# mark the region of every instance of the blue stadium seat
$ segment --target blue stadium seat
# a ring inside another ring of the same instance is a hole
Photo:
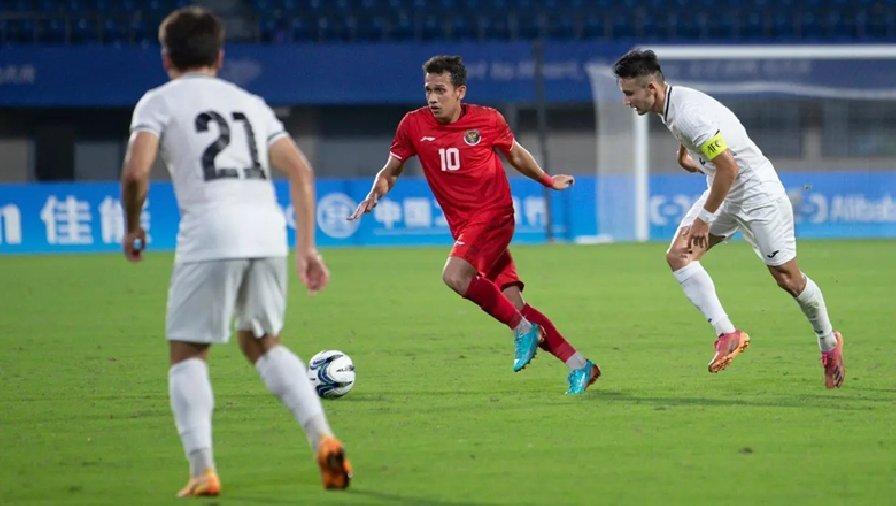
[[[476,23],[474,19],[469,16],[459,13],[455,13],[449,17],[448,25],[449,29],[449,37],[454,40],[469,40],[477,38]]]
[[[582,30],[582,37],[586,39],[604,39],[607,35],[607,30],[608,26],[607,19],[604,15],[596,12],[592,12],[584,16]]]
[[[32,43],[37,40],[36,23],[30,19],[12,19],[8,21],[7,30],[7,42],[16,43]]]
[[[482,37],[487,40],[510,40],[512,37],[512,31],[511,20],[509,16],[487,16],[483,15],[479,17],[478,21]]]
[[[420,23],[419,38],[425,41],[429,41],[441,39],[445,36],[445,32],[444,23],[440,15],[428,13],[422,16],[418,22]]]
[[[242,7],[228,15],[245,14],[249,23],[258,23],[258,39],[269,43],[296,40],[344,41],[349,40],[531,40],[542,36],[555,39],[674,41],[678,42],[744,40],[754,42],[793,41],[896,41],[896,0],[244,0],[234,4]],[[20,20],[7,16],[0,28],[0,41],[23,43],[145,43],[153,41],[159,21],[175,8],[191,4],[194,0],[0,0],[0,13],[34,13],[34,19]],[[70,19],[68,28],[59,28],[60,21],[50,21],[53,15]]]
[[[799,33],[800,38],[806,40],[821,40],[824,35],[824,30],[821,22],[814,12],[810,11],[800,12],[798,17]]]
[[[741,16],[739,20],[738,34],[742,38],[750,40],[755,40],[763,38],[767,36],[766,30],[767,20],[766,16],[762,12],[756,11],[752,11],[743,16]]]
[[[41,42],[52,44],[62,44],[68,42],[67,37],[67,31],[65,19],[61,17],[50,17],[37,20],[38,36]]]
[[[310,19],[303,16],[296,16],[291,19],[289,28],[291,35],[293,41],[304,42],[318,40],[318,32],[316,24],[316,18],[313,23]]]
[[[554,40],[570,40],[580,38],[582,30],[582,24],[578,18],[571,16],[568,11],[551,12],[550,9],[546,15],[546,25],[545,34],[547,38]]]
[[[155,29],[147,29],[147,23],[140,17],[134,16],[129,24],[129,32],[132,42],[139,44],[142,43],[152,42],[156,40],[157,36]]]
[[[71,25],[71,39],[73,43],[82,43],[99,42],[99,24],[95,18],[81,17],[82,18],[73,19]]]
[[[420,20],[404,9],[397,9],[390,15],[386,17],[387,22],[386,26],[387,32],[385,37],[389,40],[394,40],[398,41],[407,40],[411,40],[416,39],[415,30],[419,29]]]
[[[126,43],[128,40],[128,34],[127,25],[120,19],[109,17],[105,17],[102,22],[102,27],[103,43],[108,44],[117,44]]]
[[[544,35],[546,21],[545,16],[541,13],[531,11],[519,10],[517,16],[518,25],[517,34],[520,39],[532,40]]]
[[[732,39],[735,35],[735,25],[736,27],[739,12],[733,8],[715,14],[712,18],[707,20],[706,35],[709,39],[716,40]]]
[[[345,18],[339,15],[334,15],[330,16],[322,16],[318,18],[317,22],[320,40],[324,41],[345,42],[350,40],[351,36],[348,25]]]

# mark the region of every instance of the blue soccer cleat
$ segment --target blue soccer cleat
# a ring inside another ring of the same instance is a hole
[[[543,332],[540,326],[531,323],[528,331],[524,332],[515,332],[514,341],[514,350],[515,354],[513,366],[513,371],[518,372],[527,366],[535,355],[539,343],[543,338],[542,336]]]
[[[575,395],[583,393],[587,387],[594,383],[600,377],[601,373],[598,365],[587,359],[585,365],[581,368],[571,371],[568,376],[569,387],[566,394],[571,395]]]

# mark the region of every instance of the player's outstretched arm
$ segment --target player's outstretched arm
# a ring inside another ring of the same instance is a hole
[[[313,169],[305,156],[289,136],[284,136],[272,143],[268,148],[271,165],[286,174],[290,183],[290,193],[295,212],[296,228],[296,240],[295,253],[297,274],[310,293],[314,293],[324,288],[329,280],[329,272],[315,245],[315,197]]]
[[[145,245],[146,237],[140,221],[140,217],[147,193],[151,168],[158,151],[159,137],[154,133],[143,131],[136,131],[130,136],[121,174],[121,192],[126,222],[126,233],[122,243],[125,256],[129,261],[136,262],[141,260],[141,253]]]
[[[394,156],[390,155],[384,167],[377,173],[370,191],[363,201],[359,204],[355,211],[348,217],[349,221],[358,219],[364,214],[374,209],[379,199],[386,195],[396,183],[398,178],[403,170],[405,162]]]
[[[550,175],[541,168],[529,151],[522,146],[515,140],[513,146],[510,151],[505,153],[507,161],[518,171],[526,176],[539,182],[549,188],[560,190],[566,189],[574,184],[574,177],[564,174]]]

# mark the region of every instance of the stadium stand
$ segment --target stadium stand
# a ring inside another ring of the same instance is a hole
[[[802,0],[795,9],[795,0],[435,0],[224,0],[201,2],[216,9],[226,20],[230,40],[268,43],[373,41],[486,40],[629,40],[671,42],[739,40],[761,42],[879,42],[896,40],[896,2],[884,0]],[[0,3],[0,44],[87,44],[122,45],[151,43],[160,19],[172,9],[195,2],[180,0],[5,0]]]

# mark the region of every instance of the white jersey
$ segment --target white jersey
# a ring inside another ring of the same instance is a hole
[[[160,152],[171,175],[181,217],[174,262],[191,262],[215,259],[286,256],[288,251],[284,216],[276,201],[268,160],[268,145],[288,134],[269,106],[261,99],[228,82],[202,74],[188,73],[146,93],[136,105],[130,130],[152,132],[160,137]]]
[[[732,153],[739,168],[739,173],[723,203],[724,207],[754,207],[764,205],[785,194],[783,186],[773,166],[747,134],[745,129],[733,112],[712,97],[692,88],[677,86],[668,86],[665,109],[660,118],[674,136],[700,165],[707,178],[707,185],[711,187],[716,168],[701,152],[701,147],[719,133]]]

